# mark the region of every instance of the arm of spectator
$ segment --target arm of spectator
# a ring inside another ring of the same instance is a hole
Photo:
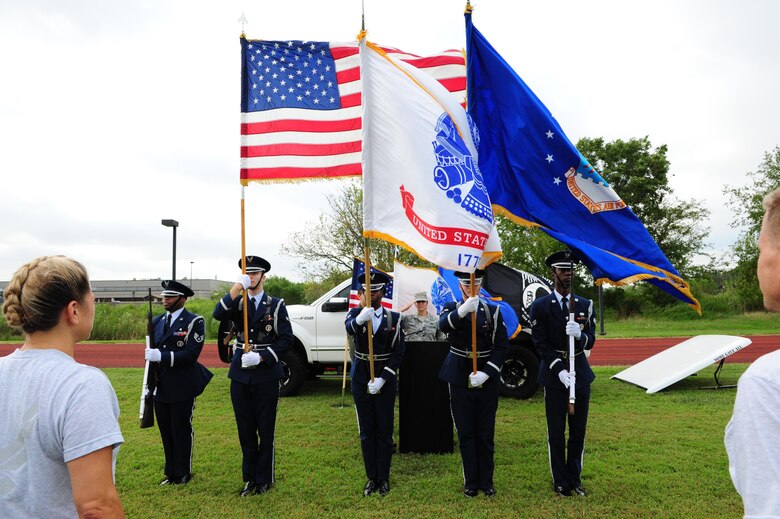
[[[73,491],[74,503],[80,518],[125,518],[125,513],[113,480],[113,446],[108,446],[75,459],[67,463]]]

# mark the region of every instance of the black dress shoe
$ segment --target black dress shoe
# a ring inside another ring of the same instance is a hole
[[[378,483],[378,491],[381,496],[385,496],[389,493],[390,489],[389,481],[387,481],[383,480]]]
[[[166,476],[159,484],[159,486],[163,486],[173,484],[173,479]]]
[[[464,495],[467,497],[476,497],[478,494],[478,490],[476,489],[465,488],[464,491]]]
[[[246,482],[243,488],[240,492],[240,497],[245,497],[254,494],[256,486],[254,482]]]
[[[554,486],[554,491],[557,496],[564,497],[571,497],[571,492],[568,488],[560,486]]]
[[[585,497],[588,495],[586,491],[582,485],[578,485],[574,486],[572,491],[573,495],[582,496],[580,497]]]
[[[377,484],[375,480],[368,480],[363,489],[364,496],[368,496],[377,490]]]
[[[261,484],[257,484],[255,487],[254,493],[257,494],[261,494],[266,493],[270,489],[270,485],[267,483],[263,483]]]
[[[175,478],[170,478],[169,480],[170,484],[178,485],[182,485],[186,484],[192,479],[192,475],[191,474],[187,474],[187,475],[181,477]]]
[[[483,490],[483,492],[487,497],[491,497],[495,496],[496,492],[494,488],[493,487],[489,487],[489,488]]]

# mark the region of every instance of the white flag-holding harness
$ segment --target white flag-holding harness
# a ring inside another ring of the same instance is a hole
[[[377,46],[361,39],[361,76],[363,83],[363,130],[364,236],[379,239],[399,245],[428,261],[452,270],[472,272],[501,256],[500,243],[494,227],[494,218],[490,201],[477,165],[478,132],[465,111],[437,81],[419,70],[387,54]]]

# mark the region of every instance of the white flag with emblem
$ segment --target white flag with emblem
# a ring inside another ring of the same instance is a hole
[[[477,165],[478,132],[465,111],[437,81],[415,68],[390,56],[377,46],[362,39],[361,44],[361,76],[363,83],[363,130],[364,236],[381,239],[401,246],[430,262],[452,270],[471,272],[501,257],[500,243],[494,228],[494,217],[490,201]]]

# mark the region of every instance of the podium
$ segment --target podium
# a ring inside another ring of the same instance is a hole
[[[453,425],[449,402],[449,392],[447,384],[438,378],[438,373],[449,351],[449,342],[406,342],[404,355],[399,374],[399,453],[415,452],[420,453],[452,453],[454,448],[453,433]]]

